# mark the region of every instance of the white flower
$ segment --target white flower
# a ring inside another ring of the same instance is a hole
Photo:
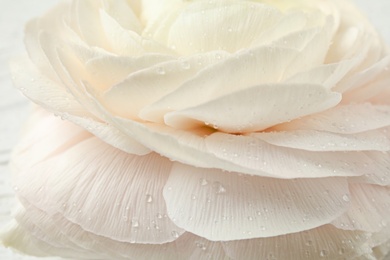
[[[16,86],[36,104],[64,119],[55,118],[38,107],[31,118],[24,138],[16,149],[13,164],[16,191],[20,204],[14,220],[1,237],[3,243],[26,253],[40,256],[53,255],[82,259],[382,259],[390,250],[390,159],[390,79],[388,50],[374,29],[349,1],[299,0],[295,1],[215,0],[184,1],[174,0],[75,0],[62,3],[44,16],[29,23],[26,30],[26,45],[30,57],[12,64]]]

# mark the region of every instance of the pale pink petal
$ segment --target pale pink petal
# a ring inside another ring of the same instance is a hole
[[[335,106],[340,102],[341,98],[340,94],[332,92],[320,85],[302,84],[274,84],[272,85],[261,85],[249,88],[229,94],[197,106],[168,113],[164,118],[166,124],[175,128],[193,128],[200,125],[209,124],[223,132],[236,133],[261,131],[275,125],[308,115],[320,112]]]
[[[224,241],[263,237],[269,237],[303,231],[326,224],[345,212],[349,204],[349,196],[348,185],[345,179],[339,178],[311,179],[281,180],[269,178],[254,177],[242,174],[213,169],[203,169],[175,163],[164,190],[164,195],[169,215],[176,225],[188,231],[213,241]]]
[[[351,205],[346,213],[333,221],[331,223],[339,229],[352,230],[360,230],[370,232],[379,232],[390,223],[390,188],[373,185],[361,184],[350,184],[351,200]]]
[[[325,131],[344,134],[350,134],[359,133],[380,128],[385,127],[390,125],[390,106],[380,105],[373,105],[369,103],[362,104],[356,104],[340,105],[316,115],[308,116],[301,119],[298,119],[291,122],[282,124],[274,128],[274,130],[298,130],[307,129]]]
[[[340,259],[355,259],[355,257],[371,252],[371,247],[368,243],[370,234],[356,231],[348,231],[337,229],[329,224],[321,227],[310,230],[297,233],[268,238],[264,238],[227,242],[223,243],[225,250],[230,257],[237,260],[258,259],[281,259],[286,260],[309,259],[325,259],[329,260]]]
[[[342,134],[323,131],[311,130],[296,130],[276,132],[266,132],[249,134],[252,136],[260,139],[270,144],[278,146],[313,151],[381,151],[385,152],[390,150],[390,128],[386,126],[386,128],[354,134]]]
[[[162,195],[162,190],[170,172],[171,162],[167,159],[155,154],[140,156],[127,154],[104,143],[93,137],[74,146],[62,153],[19,174],[16,184],[19,196],[27,200],[32,204],[50,214],[61,213],[66,218],[88,231],[120,241],[132,241],[142,243],[164,243],[174,240],[171,234],[172,230],[176,230],[180,235],[183,231],[178,228],[167,218],[158,218],[166,212],[165,205]]]
[[[382,186],[390,186],[390,152],[383,152],[381,153],[366,153],[366,157],[365,162],[363,166],[365,169],[365,174],[355,177],[351,177],[350,180],[352,182],[361,183],[365,183],[374,184]],[[372,165],[375,165],[376,169],[371,168]]]

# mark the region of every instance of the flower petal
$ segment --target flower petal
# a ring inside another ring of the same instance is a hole
[[[298,233],[290,234],[269,238],[264,238],[227,242],[223,243],[225,250],[230,257],[237,260],[256,259],[281,259],[285,260],[308,259],[326,259],[330,260],[337,259],[355,259],[355,257],[371,252],[371,248],[367,241],[369,238],[369,234],[356,231],[346,231],[338,229],[330,225],[326,225],[321,227]]]
[[[357,104],[340,105],[316,115],[308,116],[301,119],[298,119],[291,122],[282,124],[274,128],[274,130],[290,130],[307,129],[325,131],[336,133],[349,134],[359,133],[380,128],[385,127],[390,125],[390,106],[380,105],[375,105],[367,103]]]
[[[319,85],[301,84],[275,84],[271,85],[261,85],[232,93],[200,105],[182,110],[172,112],[165,115],[165,123],[175,128],[193,128],[198,125],[202,125],[207,122],[222,131],[232,133],[252,132],[264,130],[274,125],[293,120],[293,119],[320,112],[335,106],[340,102],[341,98],[340,94],[332,92]]]
[[[351,200],[351,205],[347,212],[335,220],[330,222],[339,229],[350,230],[360,230],[370,232],[378,232],[380,231],[389,224],[390,208],[390,188],[373,185],[361,184],[350,184]]]
[[[164,190],[164,195],[169,215],[176,225],[188,231],[213,241],[224,241],[263,237],[268,237],[297,232],[310,229],[328,223],[346,211],[349,203],[348,185],[345,179],[334,178],[320,179],[281,180],[268,178],[254,177],[232,172],[228,173],[215,169],[201,169],[186,165],[175,163]]]
[[[144,243],[164,243],[174,240],[171,234],[172,230],[176,230],[180,235],[183,231],[178,228],[167,218],[162,218],[158,216],[166,214],[165,204],[162,197],[162,190],[170,170],[171,162],[163,157],[153,154],[138,156],[127,154],[100,141],[93,137],[78,144],[58,155],[21,173],[16,182],[16,186],[19,191],[19,195],[34,205],[50,214],[61,213],[68,219],[88,231],[110,238],[121,241]],[[149,178],[152,173],[153,179]]]

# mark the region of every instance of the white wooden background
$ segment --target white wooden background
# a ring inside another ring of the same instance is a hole
[[[8,60],[19,53],[24,52],[22,40],[23,38],[23,29],[25,22],[31,18],[40,14],[60,0],[0,0],[0,227],[4,225],[9,219],[10,209],[13,202],[13,194],[10,181],[9,172],[7,166],[12,148],[18,139],[20,129],[29,113],[29,103],[16,90],[12,88],[11,77],[8,68]],[[390,0],[354,0],[368,16],[375,25],[382,33],[387,42],[390,43]],[[37,260],[38,258],[22,256],[17,255],[8,249],[0,248],[0,259],[5,260]]]

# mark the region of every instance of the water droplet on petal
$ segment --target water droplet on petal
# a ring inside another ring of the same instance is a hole
[[[152,195],[148,194],[146,196],[146,202],[148,203],[152,203],[153,202],[153,198]]]
[[[202,178],[199,180],[200,185],[202,186],[206,186],[208,183],[208,181],[206,179]]]
[[[328,255],[328,251],[325,250],[321,250],[320,253],[320,257],[324,257]]]
[[[176,231],[172,231],[171,234],[174,238],[178,238],[179,237],[179,233]]]
[[[132,227],[137,228],[139,227],[139,222],[136,220],[132,220],[131,223],[132,223]]]
[[[344,194],[346,195],[342,195],[344,196],[342,197],[345,202],[349,202],[350,200],[350,198],[348,194]]]
[[[157,69],[157,73],[160,75],[165,75],[166,73],[165,69],[161,67],[158,67]]]
[[[217,194],[221,194],[226,192],[226,190],[224,186],[219,182],[214,182],[213,185],[214,192]]]

